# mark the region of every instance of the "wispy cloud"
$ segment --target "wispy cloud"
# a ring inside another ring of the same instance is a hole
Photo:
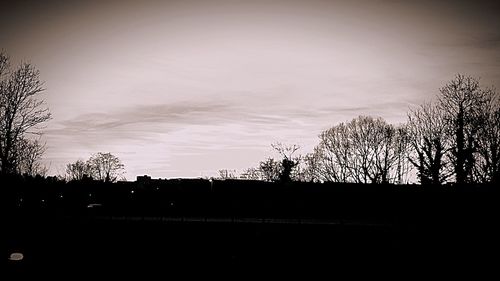
[[[116,110],[117,111],[106,113],[89,113],[78,116],[69,120],[60,121],[55,128],[47,130],[47,133],[53,135],[108,134],[112,137],[123,137],[123,135],[117,135],[114,133],[121,133],[130,134],[130,137],[140,137],[141,132],[153,131],[158,132],[158,126],[162,127],[164,133],[183,125],[192,124],[202,124],[218,122],[222,120],[221,112],[227,112],[228,106],[217,104],[191,105],[173,104],[164,104],[162,105],[145,105],[133,106]]]
[[[119,109],[113,112],[105,113],[85,114],[53,124],[45,133],[49,143],[58,143],[58,147],[49,147],[48,156],[49,161],[59,162],[70,154],[76,157],[83,157],[93,152],[112,149],[123,158],[132,162],[135,167],[131,167],[131,174],[153,170],[157,172],[173,165],[171,159],[185,158],[190,155],[196,155],[203,158],[203,155],[217,153],[227,154],[231,151],[237,155],[243,150],[247,151],[264,150],[274,140],[287,138],[293,135],[297,136],[306,135],[313,127],[318,125],[318,114],[313,110],[288,110],[274,106],[263,108],[243,107],[239,104],[212,103],[214,104],[182,104],[144,105]],[[315,138],[315,134],[309,134],[307,138]],[[223,165],[214,158],[215,165]]]

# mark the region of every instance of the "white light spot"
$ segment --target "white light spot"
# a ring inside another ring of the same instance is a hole
[[[88,205],[87,204],[87,208],[90,208],[101,207],[102,205],[98,203],[92,203]]]
[[[23,260],[24,257],[22,253],[17,253],[17,252],[15,253],[11,253],[9,257],[9,260],[15,261],[19,261]]]
[[[134,190],[131,190],[131,194],[134,194]]]

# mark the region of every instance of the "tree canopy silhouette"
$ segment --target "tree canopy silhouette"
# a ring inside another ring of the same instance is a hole
[[[91,169],[89,163],[80,159],[73,163],[68,163],[66,166],[66,179],[70,181],[74,180],[77,181],[83,180],[86,177],[90,177],[91,175]]]
[[[407,151],[406,133],[404,127],[397,128],[380,118],[375,118],[368,116],[360,116],[347,123],[340,123],[320,133],[320,142],[314,151],[314,156],[309,163],[314,164],[316,173],[321,180],[339,182],[372,183],[391,183],[401,181],[407,171],[404,164]]]
[[[417,176],[421,184],[441,184],[447,180],[452,174],[451,164],[448,155],[451,149],[451,141],[446,128],[444,114],[437,105],[429,102],[426,102],[421,105],[410,109],[408,113],[408,128],[411,147],[413,152],[409,158],[410,163],[417,169]]]
[[[123,176],[124,172],[124,165],[118,157],[110,153],[97,152],[99,153],[94,154],[86,161],[78,160],[74,163],[70,163],[66,165],[66,176],[67,180],[82,180],[86,178],[90,178],[95,180],[107,182],[115,182]]]
[[[26,165],[21,162],[23,159],[23,151],[29,143],[36,153],[33,155],[37,156],[44,152],[40,143],[29,140],[28,135],[40,135],[43,123],[51,119],[51,115],[43,100],[39,99],[40,94],[44,91],[43,83],[40,79],[40,73],[34,66],[28,63],[23,63],[16,68],[12,70],[8,56],[0,51],[0,162],[1,174],[7,174],[19,172],[22,165]],[[33,169],[33,163],[27,165]],[[24,159],[34,159],[29,157]]]
[[[477,163],[477,154],[480,150],[480,146],[478,141],[481,137],[481,127],[488,123],[489,111],[495,95],[494,90],[480,87],[479,78],[458,74],[455,78],[442,87],[438,99],[439,110],[444,114],[445,127],[452,138],[452,143],[449,156],[454,168],[455,180],[457,184],[470,183],[474,182],[473,172]]]

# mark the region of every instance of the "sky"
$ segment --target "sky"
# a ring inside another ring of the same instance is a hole
[[[63,174],[67,163],[86,158],[97,152],[110,152],[119,157],[125,165],[127,180],[145,174],[158,178],[215,176],[219,169],[243,169],[257,166],[259,161],[273,154],[270,143],[300,144],[302,154],[309,153],[318,142],[318,136],[323,130],[361,115],[379,116],[394,124],[405,122],[408,108],[436,96],[440,87],[459,73],[480,77],[483,86],[500,86],[500,3],[493,1],[399,1],[395,0],[349,1],[230,1],[226,0],[208,1],[69,1],[48,1],[7,1],[0,10],[0,48],[6,52],[14,63],[30,62],[40,70],[45,89],[43,97],[53,116],[45,128],[43,138],[47,147],[43,161],[50,169],[48,174]]]

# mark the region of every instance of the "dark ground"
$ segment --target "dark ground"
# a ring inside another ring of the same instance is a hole
[[[209,273],[235,274],[235,278],[270,269],[275,272],[326,272],[335,276],[341,273],[353,274],[392,273],[400,271],[407,277],[428,272],[495,272],[498,267],[498,240],[497,191],[409,192],[382,191],[330,192],[275,191],[260,193],[233,193],[211,191],[200,195],[197,191],[164,194],[143,192],[143,198],[136,194],[142,189],[137,189],[133,199],[117,196],[102,196],[98,199],[72,200],[56,203],[45,192],[31,198],[23,192],[25,206],[4,203],[2,255],[6,274],[55,277],[96,276],[107,274],[125,276],[129,274],[177,273],[192,274]],[[24,257],[23,261],[9,261],[8,256],[14,252],[22,252]],[[72,193],[64,189],[53,193],[54,200],[61,193],[68,199]],[[84,188],[75,198],[85,198],[88,190]],[[103,205],[90,208],[88,202],[98,202]],[[38,204],[41,195],[48,205]]]

